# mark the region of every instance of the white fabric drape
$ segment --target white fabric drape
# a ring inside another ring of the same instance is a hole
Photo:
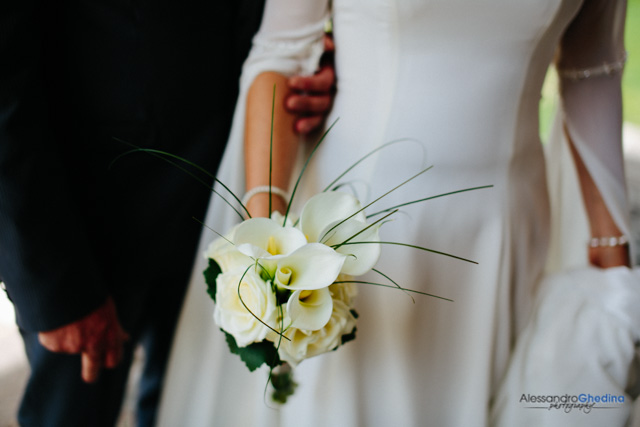
[[[588,267],[586,243],[591,236],[575,167],[563,126],[567,131],[623,235],[630,236],[630,226],[622,159],[620,70],[579,80],[567,76],[566,70],[582,70],[618,63],[625,57],[623,38],[626,1],[587,1],[566,32],[558,56],[561,105],[555,120],[547,149],[547,166],[552,214],[551,241],[546,278],[540,287],[532,315],[518,339],[508,370],[493,407],[492,424],[499,426],[567,426],[624,426],[632,421],[635,393],[628,393],[638,384],[632,369],[640,336],[640,268],[621,267],[604,270]],[[612,400],[596,403],[592,410],[580,405],[590,405],[589,396],[613,396]],[[566,399],[553,404],[543,400],[563,397]],[[538,402],[530,400],[531,394],[544,399]]]

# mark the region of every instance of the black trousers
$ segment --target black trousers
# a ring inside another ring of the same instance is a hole
[[[185,286],[175,286],[171,295],[151,295],[138,314],[136,325],[128,331],[132,338],[126,343],[121,364],[116,369],[103,369],[96,384],[85,384],[81,378],[81,364],[79,355],[69,355],[50,352],[39,344],[37,333],[21,331],[29,363],[32,369],[18,414],[18,421],[22,427],[63,427],[111,427],[115,425],[120,414],[130,369],[136,347],[141,346],[144,352],[144,362],[138,390],[135,413],[138,427],[150,427],[155,425],[157,409],[161,393],[163,376],[168,361],[173,334],[179,314]]]

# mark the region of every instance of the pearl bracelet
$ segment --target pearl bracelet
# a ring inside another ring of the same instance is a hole
[[[612,247],[628,245],[629,241],[626,236],[622,235],[617,237],[616,236],[608,237],[595,237],[590,239],[589,244],[590,248],[605,247]]]
[[[263,186],[258,186],[251,189],[246,193],[242,199],[242,204],[246,206],[246,205],[252,197],[258,194],[271,192],[271,194],[281,196],[285,201],[289,201],[289,194],[284,190],[278,187],[265,185]]]

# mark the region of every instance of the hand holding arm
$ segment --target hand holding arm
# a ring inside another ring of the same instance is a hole
[[[295,121],[294,128],[297,133],[306,134],[318,129],[323,123],[332,105],[336,81],[333,55],[335,48],[331,35],[324,35],[324,53],[321,59],[319,69],[313,76],[292,76],[286,81],[291,92],[285,99],[285,107],[291,112],[298,116]]]

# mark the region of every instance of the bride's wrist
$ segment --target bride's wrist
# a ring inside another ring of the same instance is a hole
[[[288,198],[280,192],[271,192],[271,204],[269,200],[269,191],[264,192],[260,191],[252,194],[248,193],[249,197],[243,197],[243,203],[252,217],[269,217],[273,211],[277,211],[283,214],[286,210]]]
[[[601,268],[608,268],[620,266],[630,266],[629,239],[625,236],[621,235],[617,236],[593,237],[588,243],[588,251],[589,261],[591,265]]]

